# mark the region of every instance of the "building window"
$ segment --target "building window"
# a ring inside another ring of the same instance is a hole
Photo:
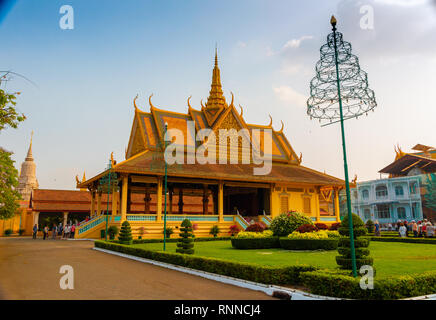
[[[418,212],[417,203],[412,203],[412,214],[413,218],[418,219]]]
[[[384,204],[380,204],[376,206],[377,214],[377,218],[380,219],[388,219],[390,218],[390,214],[389,205]]]
[[[287,213],[289,210],[289,197],[287,196],[281,196],[280,201],[281,199],[281,213]]]
[[[404,195],[404,191],[402,186],[396,186],[395,188],[395,192],[396,196],[402,196]]]
[[[386,198],[388,194],[388,191],[386,186],[377,186],[376,189],[376,198]]]
[[[410,193],[412,194],[416,194],[417,190],[416,191],[417,187],[417,183],[415,182],[413,182],[410,186]]]
[[[404,207],[398,207],[397,210],[398,219],[406,219],[406,211]]]
[[[364,217],[367,221],[368,220],[371,218],[371,213],[369,209],[364,209]]]
[[[308,197],[304,197],[303,200],[303,209],[304,213],[310,214],[311,212],[311,199]]]
[[[368,199],[369,197],[369,191],[366,189],[362,191],[362,198],[364,199]]]

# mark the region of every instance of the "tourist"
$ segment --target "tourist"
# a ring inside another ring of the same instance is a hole
[[[62,223],[59,223],[57,230],[58,234],[58,236],[60,236],[61,238],[62,234]]]
[[[375,236],[381,236],[380,229],[380,224],[378,220],[376,220],[374,225],[375,229]]]
[[[71,228],[70,237],[70,238],[74,238],[75,230],[75,225],[73,224]]]
[[[48,230],[49,232],[48,226],[45,226],[43,229],[43,240],[45,240],[48,236]]]
[[[407,220],[406,220],[403,222],[405,227],[406,227],[406,237],[408,237],[409,226],[409,222],[408,224]]]
[[[412,220],[412,231],[414,235],[415,238],[418,237],[418,226],[416,222],[414,221],[416,220]]]
[[[69,225],[67,225],[69,224],[65,225],[64,230],[64,236],[62,237],[67,238],[68,237],[69,231]]]
[[[52,239],[55,240],[57,235],[57,226],[55,225],[53,225],[52,232]]]
[[[388,231],[392,231],[392,224],[389,222],[387,226],[388,230]]]
[[[430,223],[432,222],[428,222],[427,225],[427,237],[434,237],[435,235],[435,227]]]
[[[425,219],[424,220],[424,221],[422,225],[422,236],[425,237],[426,237],[427,225],[427,223]]]
[[[405,223],[401,223],[399,229],[399,234],[401,238],[402,236],[402,238],[406,237],[407,229],[404,224]]]
[[[37,238],[38,226],[36,223],[33,228],[33,239],[36,239]]]

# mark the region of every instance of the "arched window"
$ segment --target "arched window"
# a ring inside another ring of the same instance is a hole
[[[404,207],[398,207],[397,210],[398,219],[406,219],[406,211]]]
[[[368,199],[369,197],[369,191],[366,189],[365,188],[362,192],[362,198],[364,199]]]
[[[367,221],[368,220],[371,218],[371,213],[369,209],[364,209],[364,217]]]
[[[404,195],[404,191],[402,186],[396,186],[395,188],[395,192],[396,196],[402,196]]]
[[[388,192],[387,187],[382,185],[383,186],[377,186],[376,189],[376,198],[386,198],[388,194]]]
[[[417,183],[415,182],[413,182],[410,186],[410,193],[412,194],[416,194],[417,190],[416,191],[417,187]]]

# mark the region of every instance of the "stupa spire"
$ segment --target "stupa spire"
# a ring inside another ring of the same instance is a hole
[[[227,106],[224,95],[223,94],[220,77],[220,70],[218,66],[218,61],[217,48],[216,46],[215,55],[215,61],[213,70],[211,88],[209,96],[206,103],[206,109],[210,110],[211,109],[219,109],[223,108]]]
[[[31,134],[31,138],[29,147],[26,158],[25,160],[28,161],[33,161],[32,147],[33,135],[34,132],[32,130]]]

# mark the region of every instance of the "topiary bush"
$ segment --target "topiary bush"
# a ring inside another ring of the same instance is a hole
[[[163,234],[165,233],[166,237],[166,238],[170,238],[170,237],[174,232],[172,227],[167,227],[166,229],[166,233],[164,229]]]
[[[245,231],[250,232],[263,232],[265,229],[265,227],[261,224],[257,222],[258,223],[255,223],[249,226],[245,229]]]
[[[118,239],[121,244],[131,245],[133,242],[133,238],[132,236],[130,223],[128,221],[124,221],[122,224]]]
[[[213,225],[215,226],[212,226],[209,233],[215,237],[218,237],[216,236],[220,233],[220,229],[218,225]]]
[[[309,224],[305,224],[300,226],[296,229],[297,232],[302,233],[314,232],[318,231],[318,228],[314,225]]]
[[[314,225],[311,219],[303,214],[296,212],[290,212],[281,214],[273,219],[270,226],[270,230],[272,230],[275,236],[286,236],[291,233],[295,231],[298,227],[305,224],[309,224]]]
[[[329,228],[326,224],[322,223],[315,223],[316,228],[319,230],[328,230]]]
[[[366,222],[366,226],[368,233],[374,233],[374,226],[375,228],[374,222],[370,219]]]
[[[369,256],[369,249],[366,248],[369,246],[369,238],[361,238],[367,234],[367,229],[364,223],[360,217],[356,214],[352,214],[353,231],[356,262],[357,269],[364,265],[373,265],[373,258]],[[341,269],[352,269],[351,248],[350,240],[349,223],[348,215],[343,218],[339,231],[340,235],[344,237],[339,240],[338,250],[339,256],[336,257],[336,261]]]
[[[11,229],[7,229],[5,230],[4,231],[4,236],[10,236],[13,232],[13,230]]]
[[[176,252],[178,253],[189,254],[193,254],[194,252],[194,241],[192,231],[192,225],[189,219],[184,219],[181,225],[179,237],[177,244]]]
[[[118,227],[116,226],[110,226],[108,229],[108,233],[110,240],[114,240],[116,235],[118,234]]]

